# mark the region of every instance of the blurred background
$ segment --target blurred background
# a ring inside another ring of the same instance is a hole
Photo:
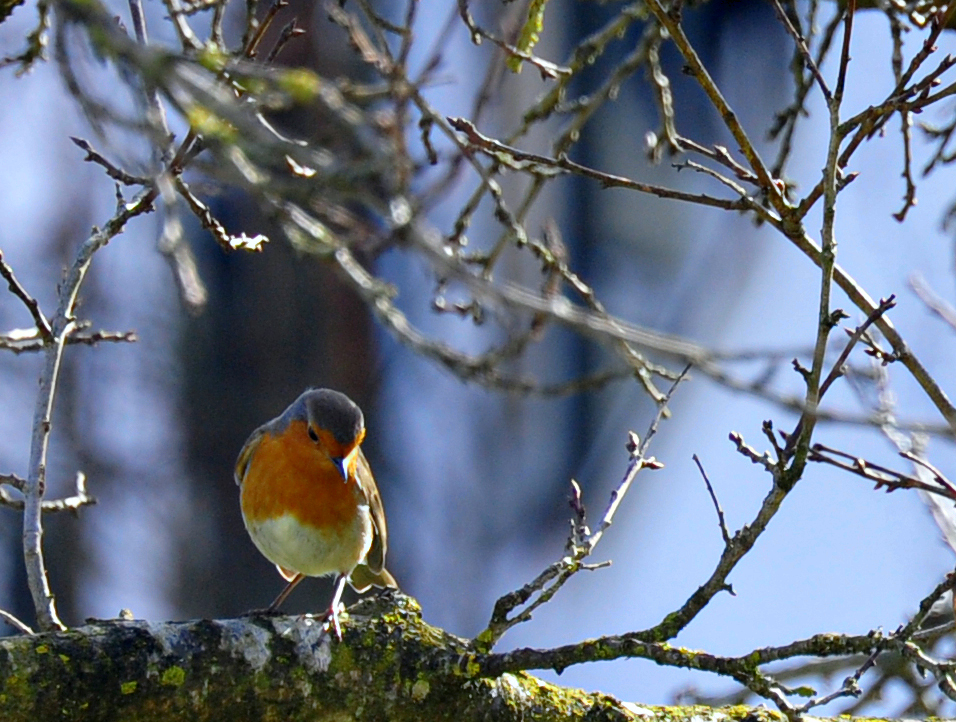
[[[569,480],[577,479],[595,524],[627,465],[627,431],[644,433],[655,412],[638,385],[625,379],[596,392],[557,399],[511,395],[466,384],[404,347],[375,324],[358,298],[320,262],[295,252],[243,198],[225,193],[209,200],[231,232],[266,233],[274,239],[261,254],[225,253],[197,226],[190,235],[209,301],[198,315],[184,310],[168,265],[156,249],[161,219],[141,217],[96,257],[79,311],[97,329],[137,331],[138,343],[69,348],[57,402],[49,478],[51,496],[70,494],[76,469],[84,470],[97,506],[46,518],[45,548],[59,611],[68,625],[130,609],[138,619],[226,618],[269,603],[284,583],[243,531],[233,473],[234,459],[251,429],[280,413],[306,386],[329,386],[348,393],[364,409],[369,430],[365,448],[384,499],[389,525],[388,565],[405,591],[420,600],[427,620],[466,637],[482,631],[497,597],[520,586],[562,555],[567,534]],[[808,261],[773,232],[746,219],[569,179],[555,183],[536,212],[558,223],[573,266],[615,315],[725,351],[784,349],[780,386],[800,390],[787,360],[810,346],[815,332],[818,274]],[[824,632],[864,633],[873,628],[895,629],[955,563],[915,493],[878,494],[860,478],[812,466],[758,544],[730,578],[737,596],[719,595],[676,641],[683,646],[731,655]],[[592,560],[613,559],[612,567],[576,576],[532,621],[507,634],[501,647],[558,645],[653,626],[687,599],[713,570],[723,546],[712,503],[690,456],[699,455],[734,530],[752,519],[771,479],[733,449],[731,430],[762,451],[761,422],[791,428],[796,418],[756,397],[729,391],[698,375],[680,388],[651,451],[667,468],[640,475]],[[21,78],[0,74],[0,219],[0,249],[27,289],[52,311],[56,284],[92,225],[104,223],[116,206],[113,186],[68,139],[91,133],[50,62]],[[954,389],[954,335],[910,292],[906,279],[917,272],[945,299],[955,297],[952,237],[941,224],[956,192],[946,172],[919,179],[919,204],[900,225],[890,217],[903,204],[902,153],[896,131],[863,147],[851,168],[861,175],[846,191],[838,221],[840,263],[874,296],[899,296],[891,318],[945,390]],[[767,3],[711,2],[687,16],[687,29],[744,125],[758,139],[791,97],[790,46]],[[575,159],[603,170],[697,192],[713,191],[712,180],[647,162],[643,137],[659,123],[648,86],[636,76],[586,128]],[[645,703],[670,703],[681,690],[718,695],[735,688],[724,680],[634,660],[577,667],[543,677]],[[26,474],[40,356],[0,354],[0,472]],[[415,324],[460,348],[477,352],[485,340],[470,322],[433,312],[434,278],[414,259],[392,250],[374,259],[375,269],[403,289],[399,304]],[[881,14],[862,12],[857,16],[846,104],[849,114],[883,98],[892,86],[889,29]],[[467,116],[492,47],[473,47],[463,27],[453,23],[439,82],[427,92],[444,114]],[[552,329],[516,367],[555,382],[608,367],[608,352],[567,332]],[[354,56],[321,10],[297,2],[294,10],[310,32],[282,57],[332,76],[361,73]],[[611,9],[598,3],[551,0],[540,55],[561,61],[572,43],[601,26]],[[730,142],[670,48],[664,62],[673,81],[679,130],[702,143]],[[0,607],[30,620],[17,512],[0,509]],[[827,112],[816,100],[795,137],[801,148],[787,171],[801,190],[816,182],[826,154]],[[905,471],[905,464],[876,430],[828,423],[817,431],[821,442]],[[531,68],[506,77],[483,132],[493,135],[545,87]],[[901,419],[940,421],[905,374],[892,370]],[[16,53],[36,20],[29,4],[0,26],[0,50]],[[423,0],[416,27],[425,49],[449,21],[447,3]],[[324,580],[302,583],[285,609],[315,610],[326,604],[331,585]],[[433,211],[433,222],[446,232],[472,188],[466,181]],[[26,309],[10,295],[0,295],[0,331],[31,325]],[[911,702],[908,692],[890,687],[873,711],[894,714]],[[927,455],[944,472],[954,464],[952,443],[935,437]],[[321,123],[304,113],[282,119],[286,126],[321,137]],[[149,7],[152,36],[172,42],[158,5]],[[469,237],[498,234],[487,212],[476,217]],[[830,402],[856,412],[864,411],[846,386]],[[930,150],[915,133],[914,167],[921,168]],[[474,8],[490,26],[501,7],[488,2]],[[615,60],[613,54],[593,69],[596,79]]]

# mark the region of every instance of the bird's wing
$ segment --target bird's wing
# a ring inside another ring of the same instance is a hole
[[[245,443],[240,452],[237,459],[234,470],[234,476],[236,484],[241,486],[256,450],[264,435],[270,425],[266,424],[254,430]]]
[[[373,536],[372,543],[366,558],[365,562],[372,572],[379,574],[384,568],[387,546],[387,532],[385,516],[383,505],[369,465],[364,454],[360,449],[358,455],[356,470],[356,477],[363,494],[368,502],[373,528]]]

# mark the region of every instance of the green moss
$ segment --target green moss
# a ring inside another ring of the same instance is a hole
[[[161,679],[161,684],[165,686],[170,686],[179,687],[185,682],[185,670],[181,667],[175,665],[166,669],[163,673]]]
[[[271,678],[267,675],[259,673],[255,675],[252,680],[252,687],[260,693],[271,688],[272,682]]]
[[[345,643],[320,639],[307,628],[269,636],[265,655],[260,634],[237,636],[235,628],[208,621],[175,624],[180,639],[187,635],[195,655],[182,655],[156,642],[154,629],[148,625],[108,624],[50,636],[43,640],[48,649],[46,658],[36,654],[37,640],[22,643],[20,657],[7,659],[0,652],[0,690],[0,720],[7,710],[30,710],[30,719],[94,720],[205,719],[196,710],[213,711],[213,718],[292,722],[315,719],[318,710],[325,710],[331,720],[474,719],[491,697],[499,719],[533,718],[548,722],[570,719],[691,722],[695,716],[727,722],[778,722],[780,714],[744,706],[714,710],[704,707],[667,707],[622,703],[612,697],[553,685],[526,673],[507,673],[493,680],[479,677],[478,659],[485,659],[464,640],[422,623],[418,607],[399,598],[392,604],[372,600],[354,607],[345,627]],[[97,646],[107,635],[115,654],[106,659]],[[701,653],[675,646],[671,654],[694,660]],[[55,690],[84,689],[83,696],[57,697]],[[241,654],[254,651],[254,664],[242,666]],[[608,646],[595,641],[595,650],[608,654]],[[330,651],[332,660],[328,671],[322,668]],[[272,622],[256,620],[269,632]],[[70,663],[65,666],[57,657],[68,656]],[[145,703],[144,716],[133,715]],[[243,650],[245,643],[257,645],[253,650]]]
[[[430,690],[430,683],[426,680],[420,679],[412,685],[411,692],[411,696],[415,701],[420,702],[424,700],[428,695]]]
[[[33,696],[35,691],[25,674],[12,674],[7,677],[5,686],[7,695],[5,695],[6,701],[16,700],[24,706],[26,706]]]
[[[491,649],[491,644],[493,640],[493,634],[490,628],[486,628],[474,640],[476,648],[483,652],[489,652]]]
[[[678,612],[672,612],[666,616],[656,629],[660,629],[665,636],[670,635],[672,631],[676,629],[679,625],[678,620]]]

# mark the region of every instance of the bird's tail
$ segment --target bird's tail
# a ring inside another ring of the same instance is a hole
[[[372,586],[398,589],[398,584],[392,575],[386,569],[382,569],[379,573],[373,572],[366,564],[359,564],[352,572],[350,576],[350,585],[358,592],[363,592]]]

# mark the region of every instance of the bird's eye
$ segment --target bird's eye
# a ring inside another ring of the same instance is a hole
[[[308,428],[308,434],[311,440],[315,441],[316,443],[319,439],[318,435],[314,429],[310,426]]]

